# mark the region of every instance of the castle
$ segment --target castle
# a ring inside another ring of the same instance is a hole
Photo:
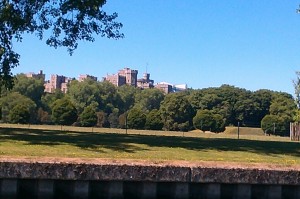
[[[165,82],[158,83],[154,86],[154,80],[150,79],[150,73],[144,73],[142,78],[140,79],[137,78],[138,70],[133,70],[127,67],[123,69],[119,70],[117,74],[108,75],[102,78],[102,81],[107,81],[113,84],[118,87],[126,84],[132,86],[142,89],[157,88],[161,90],[165,93],[175,92],[184,90],[188,89],[186,84],[177,85],[173,85],[169,83]],[[24,74],[28,77],[33,78],[40,78],[44,80],[45,92],[52,93],[57,89],[61,90],[64,93],[66,93],[68,88],[68,83],[76,79],[72,78],[61,75],[53,74],[51,75],[49,80],[45,81],[45,75],[41,69],[38,74],[30,73]],[[92,79],[97,82],[97,77],[90,75],[84,74],[86,75],[79,75],[77,80],[81,82],[88,78]]]

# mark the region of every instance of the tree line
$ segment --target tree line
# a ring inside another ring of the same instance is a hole
[[[199,129],[203,131],[221,132],[225,130],[225,126],[239,126],[261,127],[266,133],[283,135],[289,133],[289,123],[295,120],[297,109],[293,96],[287,93],[262,89],[255,92],[229,85],[200,89],[191,89],[181,92],[165,94],[160,90],[155,88],[142,90],[128,85],[117,87],[107,81],[99,82],[88,78],[81,82],[74,80],[68,85],[68,90],[66,94],[57,89],[54,93],[45,93],[43,79],[29,78],[22,74],[14,76],[14,86],[12,90],[2,89],[0,101],[1,114],[1,121],[8,123],[18,123],[72,125],[90,127],[123,128],[180,131],[188,131],[194,129]]]

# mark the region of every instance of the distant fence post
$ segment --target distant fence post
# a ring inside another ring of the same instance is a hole
[[[290,123],[290,140],[292,140],[292,127],[293,123],[291,121]]]
[[[300,139],[300,123],[298,122],[294,122],[296,123],[290,123],[290,140],[293,141],[299,141]]]
[[[238,140],[240,136],[240,123],[238,121]]]

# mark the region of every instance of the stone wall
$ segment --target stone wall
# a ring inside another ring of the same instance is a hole
[[[184,199],[197,198],[209,198],[213,199],[230,198],[242,198],[246,199],[259,198],[285,199],[286,198],[300,198],[300,172],[296,169],[270,169],[227,167],[221,168],[202,165],[192,165],[186,166],[163,164],[137,164],[108,162],[102,163],[51,162],[25,161],[2,161],[0,164],[0,198],[78,198],[156,198],[180,198]]]
[[[160,182],[181,182],[204,183],[226,183],[249,184],[269,184],[292,185],[300,185],[300,171],[296,169],[283,169],[245,168],[231,168],[209,167],[201,165],[196,165],[183,166],[163,164],[140,164],[134,164],[112,163],[106,162],[105,164],[81,163],[51,162],[16,162],[2,161],[0,164],[0,178],[5,179],[42,179],[65,180],[97,180],[108,181],[112,180],[117,181],[137,181]]]

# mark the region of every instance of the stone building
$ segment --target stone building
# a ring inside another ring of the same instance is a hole
[[[137,85],[137,76],[138,72],[137,70],[133,70],[129,68],[125,68],[120,70],[119,70],[117,74],[109,75],[108,75],[102,79],[105,81],[108,81],[117,86],[121,86],[126,84],[129,85],[136,87]]]
[[[153,88],[154,86],[154,80],[151,80],[150,78],[150,74],[148,73],[144,73],[143,76],[143,78],[137,80],[137,87],[142,89]]]
[[[102,79],[105,81],[107,81],[115,85],[116,86],[121,86],[126,84],[126,78],[117,73],[118,74],[108,75]]]
[[[36,74],[32,72],[26,73],[26,75],[25,73],[26,77],[30,78],[43,79],[41,80],[45,81],[45,73],[44,75],[42,70],[40,70],[38,74]]]
[[[157,84],[156,83],[155,88],[157,88],[161,90],[166,94],[171,93],[173,90],[173,86],[170,84],[166,82],[161,82]]]
[[[79,74],[78,81],[81,82],[83,81],[87,78],[89,78],[93,80],[97,81],[97,77],[90,75],[85,74],[83,75],[82,73],[80,76]]]
[[[44,86],[45,86],[45,92],[52,93],[54,93],[56,89],[60,89],[63,93],[66,93],[67,91],[67,86],[69,82],[73,80],[72,78],[64,77],[66,76],[61,76],[54,74],[52,74],[50,78],[51,79],[47,81]]]

